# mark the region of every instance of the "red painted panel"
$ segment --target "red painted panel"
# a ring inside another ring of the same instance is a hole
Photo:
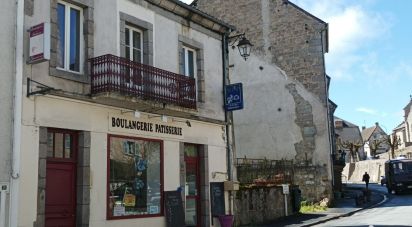
[[[63,162],[47,161],[46,186],[46,202],[45,206],[46,222],[45,227],[75,227],[76,213],[76,189],[75,185],[76,179],[76,164],[71,162]]]

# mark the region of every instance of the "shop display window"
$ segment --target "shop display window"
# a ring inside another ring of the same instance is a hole
[[[109,135],[108,143],[108,219],[125,218],[132,218],[152,216],[163,216],[163,186],[163,145],[162,141],[128,137]]]

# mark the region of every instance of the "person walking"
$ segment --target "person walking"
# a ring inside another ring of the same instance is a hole
[[[366,189],[368,189],[368,186],[370,178],[369,174],[366,172],[365,173],[362,178],[362,182],[363,180],[366,184]]]

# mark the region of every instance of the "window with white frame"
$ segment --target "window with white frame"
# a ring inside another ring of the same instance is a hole
[[[125,29],[125,57],[130,60],[136,62],[143,63],[143,32],[140,30],[130,26],[126,26]]]
[[[76,6],[65,2],[59,1],[57,5],[57,67],[64,70],[80,73],[82,72],[82,61],[83,57],[82,54],[83,36],[82,38],[83,25],[82,24],[83,12],[82,8]]]
[[[197,71],[196,62],[196,50],[193,49],[185,46],[183,46],[183,55],[184,71],[184,75],[187,76],[191,77],[196,78],[196,69]]]

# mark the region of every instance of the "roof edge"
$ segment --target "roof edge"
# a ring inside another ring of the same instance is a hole
[[[327,23],[321,19],[315,16],[302,8],[288,0],[285,0],[287,3],[293,6],[297,9],[299,10],[308,16],[316,20],[321,23],[325,24],[327,26],[328,23]]]
[[[178,0],[145,0],[150,3],[166,10],[191,21],[200,25],[210,30],[223,34],[229,32],[235,31],[236,30],[235,26],[231,25],[212,16],[198,9],[193,7],[193,6],[186,4]],[[200,21],[192,20],[193,16],[193,14],[195,14],[203,18],[212,22],[213,22],[213,25],[209,25]],[[171,9],[164,6],[166,5],[161,4],[163,2],[169,2],[176,5]],[[176,6],[178,6],[188,11],[188,16],[184,14],[180,11],[176,10]],[[222,29],[216,28],[215,24],[219,25]]]

